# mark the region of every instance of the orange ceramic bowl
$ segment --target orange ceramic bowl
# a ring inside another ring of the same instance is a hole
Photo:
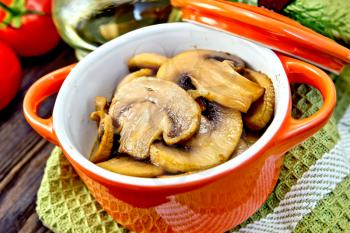
[[[53,143],[62,147],[66,156],[96,199],[109,214],[118,222],[130,229],[141,232],[223,232],[243,222],[261,206],[273,189],[277,181],[284,153],[316,132],[329,120],[335,105],[336,95],[333,83],[325,73],[316,67],[292,58],[276,54],[271,50],[253,43],[225,33],[187,23],[174,23],[151,26],[128,33],[98,48],[75,66],[66,67],[47,75],[35,83],[28,92],[24,101],[24,111],[26,119],[37,132]],[[141,178],[125,176],[107,171],[91,163],[88,158],[97,133],[96,124],[89,119],[89,115],[94,109],[94,99],[96,95],[111,97],[115,86],[128,71],[126,62],[131,56],[143,52],[154,52],[170,56],[190,48],[200,48],[224,51],[240,56],[252,68],[266,73],[272,79],[276,93],[275,114],[273,121],[259,140],[245,152],[218,166],[195,174],[169,178]],[[291,117],[291,97],[289,83],[298,82],[312,85],[321,91],[324,101],[322,108],[311,117],[301,120],[296,120]],[[37,114],[37,110],[43,100],[58,91],[52,118],[43,120]]]

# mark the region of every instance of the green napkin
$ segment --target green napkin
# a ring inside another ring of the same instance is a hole
[[[55,232],[114,232],[118,233],[127,232],[110,217],[101,207],[96,201],[63,154],[60,148],[56,147],[52,152],[47,162],[44,176],[38,193],[37,202],[37,212],[44,225]]]
[[[350,160],[343,145],[350,145],[350,122],[345,120],[350,116],[350,74],[334,78],[338,93],[336,110],[332,118],[326,126],[315,135],[286,154],[277,186],[264,205],[252,217],[231,231],[250,232],[308,232],[312,233],[327,232],[350,232]],[[44,225],[55,232],[128,232],[108,215],[95,200],[73,169],[62,153],[61,149],[56,146],[48,160],[43,179],[37,196],[37,212]],[[317,111],[322,103],[322,99],[318,91],[306,85],[294,84],[292,88],[293,98],[293,115],[298,118],[306,117]],[[326,185],[319,189],[315,188],[308,190],[313,185]],[[293,200],[299,195],[301,199]]]
[[[350,162],[349,151],[344,149],[350,148],[350,69],[334,80],[337,88],[337,106],[333,116],[324,128],[305,142],[288,152],[285,156],[284,162],[278,182],[273,192],[262,207],[244,223],[234,229],[233,232],[241,229],[242,232],[344,232],[350,232]],[[321,106],[322,100],[320,94],[314,89],[306,85],[298,85],[292,85],[293,105],[293,116],[302,118],[310,115],[315,112]],[[315,207],[307,214],[296,220],[306,206],[310,205],[312,199],[319,190],[307,190],[310,182],[310,177],[314,176],[313,181],[322,185],[322,188],[331,184],[330,180],[333,176],[338,176],[339,174],[333,174],[330,169],[338,169],[338,166],[344,169],[343,177],[331,191],[326,195],[318,200]],[[301,200],[305,205],[298,205],[293,195],[298,195],[297,191],[290,191],[298,185],[299,190],[306,189],[300,196],[305,198]],[[344,158],[339,164],[332,164],[332,166],[323,165],[323,167],[316,163],[324,161],[327,155],[329,158],[328,165],[333,159]],[[267,225],[263,229],[259,228],[259,224]],[[345,130],[338,125],[346,126]],[[290,209],[287,208],[285,203],[288,203]],[[310,170],[315,170],[319,169],[318,173]],[[328,173],[322,177],[322,172]],[[338,154],[338,157],[331,155]]]

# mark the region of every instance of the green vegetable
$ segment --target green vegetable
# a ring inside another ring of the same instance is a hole
[[[350,0],[296,0],[293,2],[284,9],[284,13],[289,17],[294,19],[299,22],[305,26],[310,28],[330,38],[350,44]]]

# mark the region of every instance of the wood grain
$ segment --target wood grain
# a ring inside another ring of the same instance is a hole
[[[42,138],[32,130],[23,117],[22,105],[24,96],[27,90],[36,80],[49,72],[72,63],[76,62],[73,50],[63,43],[61,43],[51,52],[43,56],[32,58],[26,58],[21,60],[23,71],[23,79],[21,89],[15,98],[6,109],[0,111],[0,156],[1,160],[0,167],[0,232],[12,233],[13,232],[49,232],[49,230],[42,225],[35,211],[36,194],[40,184],[46,161],[53,146]],[[40,110],[40,115],[46,117],[51,115],[54,98],[50,98],[50,100],[45,102]]]

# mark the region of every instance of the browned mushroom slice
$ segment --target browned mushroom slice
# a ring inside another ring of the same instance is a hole
[[[129,59],[128,64],[129,69],[130,71],[134,71],[141,68],[157,69],[168,60],[168,58],[159,54],[153,53],[140,53],[142,54],[138,54]]]
[[[107,160],[110,156],[113,145],[114,133],[112,118],[106,114],[105,110],[107,103],[106,97],[101,97],[97,96],[95,101],[96,103],[96,111],[91,114],[91,119],[97,122],[99,126],[98,129],[98,139],[95,144],[91,155],[90,160],[95,163]]]
[[[161,124],[159,124],[166,115],[159,111],[158,107],[152,103],[148,102],[143,103],[137,103],[127,110],[120,115],[119,120],[123,126],[120,130],[120,140],[119,153],[127,153],[133,155],[138,158],[144,158],[148,156],[149,152],[149,147],[155,140],[160,139],[163,131]]]
[[[226,60],[228,54],[207,50],[191,50],[179,54],[169,60],[159,68],[157,75],[158,78],[175,82],[186,90],[195,88],[197,90],[191,91],[191,95],[195,97],[202,96],[211,101],[214,101],[224,106],[238,110],[242,112],[247,112],[252,102],[256,101],[263,93],[264,89],[257,84],[249,80],[236,72],[230,61]],[[238,66],[241,62],[237,62]]]
[[[226,62],[228,63],[238,72],[242,71],[245,67],[245,64],[243,60],[237,56],[231,54],[226,52],[213,51],[209,51],[212,53],[206,57],[208,58],[206,59],[213,59],[222,62]]]
[[[207,117],[202,116],[199,132],[188,142],[181,146],[168,146],[160,142],[158,143],[154,143],[150,148],[151,161],[165,170],[171,173],[195,171],[209,168],[225,162],[231,155],[235,149],[242,134],[242,123],[241,114],[239,111],[219,106],[219,105],[210,103],[206,108]]]
[[[186,92],[174,83],[150,77],[143,77],[125,84],[118,90],[113,98],[109,113],[112,117],[117,130],[121,135],[120,151],[140,159],[149,158],[149,146],[155,139],[163,137],[164,141],[168,144],[174,144],[191,138],[197,131],[199,127],[201,114],[199,106]]]
[[[118,158],[113,158],[107,161],[103,162],[97,164],[98,166],[110,171],[121,174],[130,176],[150,178],[152,177],[156,177],[161,175],[165,172],[161,168],[149,163],[138,161],[135,160],[129,157],[116,157]]]
[[[256,132],[248,132],[248,133],[246,132],[244,139],[249,148],[252,145],[259,139],[260,135],[257,135]]]
[[[262,73],[257,72],[249,69],[245,69],[244,76],[253,81],[257,83],[261,86],[265,88],[265,92],[263,96],[253,103],[247,114],[243,117],[245,125],[252,130],[259,130],[265,127],[270,121],[273,115],[274,111],[275,96],[274,89],[272,82],[269,77]]]
[[[192,172],[188,172],[176,174],[166,174],[158,176],[158,178],[167,178],[180,177],[193,174],[200,172],[201,171],[194,171]]]
[[[118,85],[117,89],[124,85],[125,84],[131,81],[139,78],[142,77],[152,76],[153,75],[153,71],[150,69],[145,68],[131,73],[125,76]]]
[[[233,153],[231,157],[233,158],[247,150],[249,147],[245,141],[245,140],[241,138],[238,143],[238,144]]]

